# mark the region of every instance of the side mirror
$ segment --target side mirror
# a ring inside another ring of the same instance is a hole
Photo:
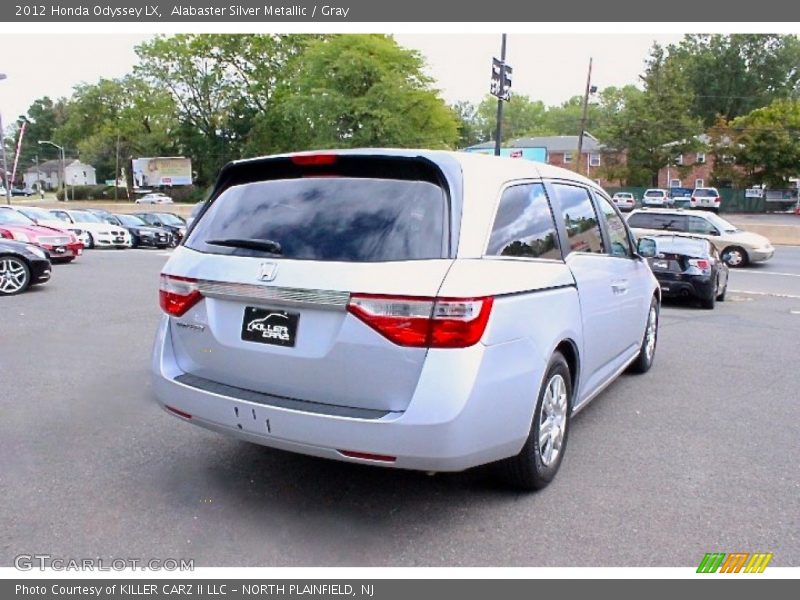
[[[154,221],[152,225],[156,227],[161,227],[164,225],[159,221]]]
[[[656,256],[657,251],[656,242],[651,238],[642,238],[638,240],[637,248],[637,252],[641,257],[646,258],[651,258]]]
[[[719,231],[715,229],[713,229],[708,232],[710,236],[719,236],[721,235]]]

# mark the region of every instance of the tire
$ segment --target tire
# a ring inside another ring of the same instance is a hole
[[[499,475],[505,483],[517,489],[532,491],[544,488],[554,479],[562,462],[567,443],[572,402],[572,379],[568,365],[562,354],[555,352],[548,365],[541,389],[539,391],[528,438],[519,454],[498,463]],[[542,433],[542,429],[547,423],[551,424],[548,429],[555,432],[550,436]]]
[[[87,232],[87,240],[86,249],[93,249],[94,247],[94,240],[92,234]]]
[[[724,249],[721,255],[723,262],[730,268],[738,268],[746,266],[749,262],[747,253],[742,247],[732,246]]]
[[[717,295],[716,300],[719,302],[724,302],[726,297],[727,289],[727,282],[726,280],[726,284],[722,291],[722,292]]]
[[[18,294],[23,292],[31,285],[31,274],[29,266],[24,259],[11,255],[0,255],[0,296],[8,296]]]
[[[701,298],[701,305],[704,309],[711,310],[715,309],[716,297],[716,293],[709,298]]]
[[[644,333],[639,353],[636,358],[629,367],[629,371],[633,373],[642,374],[648,371],[651,367],[653,363],[657,345],[659,312],[659,303],[656,297],[652,297]],[[652,341],[650,337],[652,334]]]
[[[140,245],[139,240],[136,236],[132,236],[131,244],[130,248],[134,249],[138,248]]]
[[[156,248],[162,250],[168,248],[168,245],[163,245],[163,244],[161,245],[157,245]]]

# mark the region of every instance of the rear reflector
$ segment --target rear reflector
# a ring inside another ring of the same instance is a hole
[[[173,407],[166,405],[165,404],[166,409],[174,414],[183,418],[190,419],[192,418],[190,414],[187,413]]]
[[[380,455],[346,450],[338,450],[339,453],[346,457],[351,458],[366,460],[385,462],[396,462],[396,457],[384,455]]]
[[[348,305],[348,311],[388,339],[400,346],[442,348],[462,348],[474,345],[481,339],[488,321],[493,302],[493,297],[473,298],[444,298],[410,297],[361,294],[353,294]]]
[[[295,155],[291,157],[292,163],[299,166],[327,166],[335,164],[337,161],[337,156],[334,154],[304,154],[300,155]]]
[[[196,279],[162,274],[160,275],[159,297],[160,307],[168,314],[172,316],[179,317],[183,315],[202,298]]]

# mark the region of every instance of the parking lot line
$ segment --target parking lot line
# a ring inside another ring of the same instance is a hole
[[[750,295],[766,296],[783,298],[792,299],[800,299],[800,295],[784,294],[780,293],[768,292],[755,291],[743,290],[730,289],[729,292],[734,293]]]
[[[742,273],[762,275],[770,275],[790,277],[800,277],[800,274],[794,273],[774,272],[745,269],[741,271]]]

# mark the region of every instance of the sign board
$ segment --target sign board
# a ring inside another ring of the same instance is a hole
[[[745,198],[760,198],[764,197],[764,190],[759,187],[752,187],[754,188],[749,188],[745,190]]]
[[[510,101],[511,95],[512,79],[513,69],[509,65],[505,64],[497,58],[493,58],[490,85],[490,94],[504,101]]]
[[[133,166],[134,186],[139,188],[169,186],[192,185],[192,177],[191,159],[180,157],[154,157],[136,159],[132,160]]]
[[[768,202],[791,202],[797,200],[797,190],[789,189],[782,189],[778,190],[766,190],[764,198]]]
[[[522,158],[523,156],[523,151],[520,149],[512,149],[509,153],[509,157],[512,158]]]

